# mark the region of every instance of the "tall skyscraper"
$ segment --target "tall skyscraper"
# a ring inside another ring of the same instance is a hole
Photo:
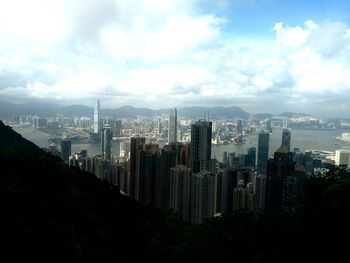
[[[168,136],[168,142],[169,144],[174,143],[177,141],[177,112],[176,108],[171,108],[173,109],[170,109],[169,119]]]
[[[266,132],[268,133],[272,133],[271,121],[272,120],[268,119],[267,118],[265,126],[266,128]]]
[[[258,159],[257,170],[259,174],[266,174],[268,157],[269,149],[269,133],[266,133],[262,131],[262,132],[259,133],[258,138]]]
[[[170,169],[176,166],[177,162],[177,151],[173,147],[169,147],[165,146],[161,151],[161,154],[157,162],[156,183],[156,191],[155,202],[157,207],[162,208],[169,209],[169,194],[170,190],[169,189],[170,185],[169,183],[170,173]]]
[[[115,132],[115,136],[117,137],[120,137],[122,133],[122,122],[121,120],[117,120],[116,122],[115,120],[115,130],[114,128]]]
[[[69,158],[71,154],[71,141],[69,137],[67,136],[66,136],[62,139],[61,144],[61,157],[67,165],[68,163],[69,165]]]
[[[204,170],[199,173],[191,175],[190,190],[190,211],[189,215],[191,223],[202,223],[205,218],[209,218],[214,216],[215,210],[214,211],[215,205],[215,174],[214,174]]]
[[[170,187],[169,196],[169,200],[170,208],[181,214],[184,221],[188,221],[189,219],[190,190],[191,169],[182,165],[178,165],[174,168],[170,168],[170,178],[169,183]]]
[[[211,157],[211,144],[212,126],[212,122],[207,121],[203,120],[199,120],[194,124],[191,125],[191,133],[190,156],[190,160],[191,168],[194,173],[198,173],[202,170],[209,170],[209,165]]]
[[[266,190],[266,175],[260,175],[256,174],[255,176],[254,174],[254,185],[255,203],[255,208],[261,210],[265,209]]]
[[[243,180],[239,180],[237,187],[234,188],[233,193],[233,210],[236,211],[241,209],[245,209],[246,205],[246,191],[245,186]]]
[[[233,191],[234,189],[237,185],[237,174],[234,168],[225,167],[222,172],[221,187],[221,196],[217,198],[221,198],[221,213],[224,214],[231,212],[233,208]]]
[[[111,161],[111,157],[112,139],[113,135],[111,130],[109,124],[105,124],[102,131],[101,142],[101,146],[102,154],[101,156],[103,161]]]
[[[130,197],[139,200],[139,193],[140,173],[140,156],[139,151],[144,149],[145,147],[145,138],[143,137],[131,137],[130,146],[130,173],[128,185],[129,187],[128,192]]]
[[[250,147],[247,149],[247,153],[245,162],[245,166],[254,167],[256,166],[256,147]]]
[[[159,158],[159,145],[150,143],[145,145],[144,149],[140,149],[138,152],[139,162],[138,164],[139,168],[139,179],[138,177],[139,185],[139,191],[138,195],[141,202],[145,204],[155,206],[156,190],[156,180],[157,166]]]
[[[93,130],[95,134],[100,134],[101,130],[101,124],[100,107],[100,102],[98,99],[94,107],[94,123]]]
[[[289,130],[285,129],[283,129],[282,136],[282,141],[281,146],[287,147],[288,151],[290,151],[291,137],[291,132]]]
[[[237,125],[236,139],[236,143],[238,144],[242,144],[243,142],[243,132],[242,121],[240,120],[238,120]]]
[[[302,191],[304,181],[306,178],[305,168],[301,165],[295,166],[295,162],[294,162],[292,157],[292,153],[288,151],[286,147],[282,146],[274,153],[274,158],[269,160],[268,164],[267,175],[266,203],[266,208],[271,209],[286,209],[296,207],[299,196]]]

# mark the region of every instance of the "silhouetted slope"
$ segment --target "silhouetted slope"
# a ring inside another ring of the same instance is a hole
[[[321,261],[336,262],[343,256],[347,256],[350,218],[350,171],[342,167],[335,167],[326,174],[313,176],[306,182],[304,206],[292,211],[272,211],[253,213],[241,211],[219,218],[214,218],[203,224],[195,226],[183,223],[178,216],[170,212],[143,206],[120,194],[114,189],[99,180],[93,175],[69,168],[61,163],[60,159],[47,154],[0,122],[0,259],[10,261],[54,261],[87,260],[117,262],[300,262],[308,261],[313,262]]]
[[[121,196],[118,192],[99,180],[93,175],[74,170],[62,165],[61,160],[46,153],[0,122],[0,190],[1,226],[2,256],[7,255],[13,259],[22,261],[32,259],[40,261],[83,259],[102,260],[110,260],[118,262],[126,262],[150,259],[157,261],[163,261],[159,254],[165,250],[171,255],[173,241],[169,236],[179,236],[179,230],[183,227],[182,223],[177,217],[167,216],[157,210],[141,206],[127,197]]]

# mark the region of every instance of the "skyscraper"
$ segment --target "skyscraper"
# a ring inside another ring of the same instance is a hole
[[[207,121],[203,120],[199,120],[194,124],[191,125],[191,133],[190,156],[190,160],[191,168],[194,173],[198,173],[202,170],[209,170],[209,162],[211,158],[211,144],[212,126],[212,122]]]
[[[169,119],[168,136],[168,142],[169,144],[174,143],[177,141],[177,112],[176,108],[171,108],[173,109],[170,109]]]
[[[236,143],[238,144],[242,144],[243,142],[243,132],[242,121],[240,120],[238,120],[237,125],[236,139]]]
[[[140,156],[139,151],[144,149],[145,147],[145,138],[143,137],[131,137],[130,148],[130,175],[128,185],[129,187],[128,192],[130,197],[139,200],[139,196],[140,168]]]
[[[190,190],[190,211],[189,215],[191,223],[202,223],[205,218],[209,218],[214,216],[215,210],[214,211],[215,205],[215,174],[214,174],[204,170],[199,173],[191,175]]]
[[[178,165],[174,168],[170,169],[169,191],[169,200],[170,208],[181,214],[184,221],[188,221],[189,219],[190,190],[191,169],[185,166],[181,165]]]
[[[269,160],[268,165],[267,173],[267,177],[266,202],[266,208],[271,209],[282,209],[295,208],[298,203],[298,199],[301,192],[302,192],[304,180],[306,179],[305,171],[303,166],[299,165],[296,167],[292,157],[292,153],[288,151],[286,147],[282,146],[274,153],[274,158]]]
[[[69,158],[71,154],[71,141],[69,137],[67,136],[66,136],[62,139],[61,144],[61,157],[67,165],[68,163],[69,165]]]
[[[290,151],[291,137],[291,132],[289,130],[285,129],[283,129],[282,136],[282,141],[281,146],[287,147],[288,151]]]
[[[245,162],[245,166],[254,167],[255,167],[256,163],[256,147],[250,147],[247,149],[247,153]]]
[[[115,120],[115,135],[116,137],[120,137],[122,132],[122,122],[121,120],[117,120],[116,122]]]
[[[258,159],[257,170],[259,174],[266,174],[268,157],[269,147],[269,133],[266,133],[262,131],[262,132],[259,133],[258,138]]]
[[[94,107],[94,123],[93,130],[95,134],[100,134],[101,130],[101,122],[100,117],[101,119],[100,112],[100,102],[98,99]]]
[[[350,151],[342,149],[335,151],[335,161],[336,165],[344,165],[348,166],[349,165],[350,155]]]
[[[112,137],[113,135],[111,130],[109,124],[105,124],[102,131],[101,142],[101,146],[102,154],[101,156],[103,161],[111,161],[111,155],[112,141]]]

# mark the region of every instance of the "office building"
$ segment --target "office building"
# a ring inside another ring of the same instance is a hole
[[[94,107],[94,119],[93,130],[94,134],[100,134],[101,130],[101,123],[100,106],[100,102],[98,99]]]
[[[170,109],[169,119],[168,134],[168,144],[175,143],[177,142],[177,112],[176,108],[171,108],[173,109]]]

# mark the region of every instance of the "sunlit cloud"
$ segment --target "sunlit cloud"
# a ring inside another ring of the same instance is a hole
[[[96,98],[101,98],[104,106],[113,107],[129,104],[135,106],[157,108],[194,105],[223,106],[238,105],[251,112],[268,111],[311,111],[322,114],[325,108],[337,105],[326,113],[336,113],[338,108],[350,110],[346,99],[350,100],[350,30],[349,21],[338,21],[333,19],[314,20],[312,14],[306,19],[292,24],[282,19],[274,20],[256,37],[249,36],[245,37],[235,35],[235,27],[226,11],[224,16],[218,10],[241,7],[255,9],[265,1],[207,1],[203,2],[179,0],[160,1],[152,0],[78,0],[74,1],[62,0],[41,1],[37,0],[0,0],[0,100],[22,101],[39,100],[53,100],[57,102],[92,105]],[[272,31],[275,36],[263,38],[263,34],[270,35]]]

